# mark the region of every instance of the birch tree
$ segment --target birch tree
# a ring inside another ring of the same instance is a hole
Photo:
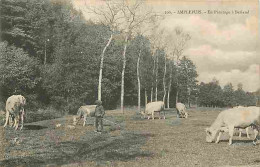
[[[158,50],[162,48],[163,50],[163,35],[165,30],[163,29],[159,29],[158,25],[153,25],[154,27],[152,29],[151,34],[149,38],[151,42],[152,51],[153,63],[153,75],[150,77],[155,78],[155,84],[154,82],[152,83],[151,94],[151,102],[153,101],[154,87],[155,85],[155,101],[159,100],[158,99],[158,78],[159,62],[159,58],[157,52]]]
[[[140,75],[140,69],[139,71],[140,61],[141,55],[143,42],[141,40],[140,44],[141,43],[140,45],[138,57],[137,64],[137,73],[138,87],[138,111],[141,112],[141,90]]]
[[[118,3],[114,1],[105,1],[105,4],[104,4],[101,9],[100,7],[86,6],[86,9],[97,16],[97,21],[102,24],[109,27],[110,31],[110,36],[105,46],[104,47],[100,56],[100,67],[99,71],[98,90],[98,100],[101,100],[102,85],[102,81],[103,65],[105,53],[111,42],[113,38],[114,34],[118,27],[118,26],[121,22],[122,17],[121,8],[121,3]]]
[[[183,55],[183,52],[186,47],[187,43],[191,38],[189,34],[185,33],[182,28],[178,27],[173,31],[175,31],[174,42],[173,41],[174,47],[174,52],[176,56],[176,66],[177,70],[175,71],[177,71],[176,82],[176,88],[177,86],[176,91],[177,91],[176,94],[176,105],[178,102],[179,91],[178,88],[178,71],[180,60],[180,59]]]
[[[139,28],[139,27],[145,23],[150,22],[150,18],[151,19],[154,17],[152,11],[150,10],[145,10],[143,2],[145,1],[138,0],[137,1],[133,1],[129,2],[125,1],[122,1],[122,9],[123,17],[124,22],[122,23],[121,28],[122,33],[124,36],[124,47],[122,55],[123,59],[123,63],[121,79],[121,99],[120,97],[121,103],[121,111],[123,114],[124,110],[124,79],[126,63],[126,52],[129,40],[134,31]]]
[[[151,35],[149,37],[151,44],[151,48],[153,61],[153,65],[152,76],[150,77],[156,78],[157,78],[157,71],[154,70],[158,69],[157,64],[158,66],[158,56],[157,58],[156,53],[158,41],[160,39],[159,30],[159,22],[156,21],[158,20],[153,20],[152,23],[151,28],[152,26],[151,31]],[[152,82],[152,85],[150,99],[151,97],[150,101],[152,102],[153,101],[154,87],[154,82]],[[157,94],[156,92],[156,96],[155,101],[157,101]],[[156,82],[157,84],[157,79]],[[155,76],[156,73],[156,77]],[[157,88],[157,86],[155,87]],[[157,89],[156,90],[157,93]]]

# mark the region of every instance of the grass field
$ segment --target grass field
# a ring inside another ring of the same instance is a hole
[[[189,109],[189,119],[183,119],[176,118],[176,110],[166,110],[166,120],[156,118],[155,120],[141,119],[134,109],[126,109],[124,115],[117,110],[106,111],[105,130],[103,134],[94,133],[93,118],[89,118],[86,127],[82,127],[82,122],[73,129],[67,125],[72,125],[72,116],[67,116],[62,118],[29,123],[25,125],[23,131],[16,131],[9,127],[4,130],[1,125],[1,154],[6,157],[0,162],[0,166],[33,166],[61,166],[65,167],[90,166],[145,167],[168,167],[173,166],[188,167],[199,166],[197,167],[232,166],[260,166],[260,144],[254,146],[251,141],[243,134],[241,139],[237,136],[234,137],[234,141],[232,145],[228,147],[228,135],[224,134],[219,144],[205,142],[205,128],[212,124],[221,109],[203,108],[193,109]],[[61,124],[61,127],[56,128],[56,124]],[[252,130],[249,134],[253,135]],[[111,121],[116,123],[115,126]]]

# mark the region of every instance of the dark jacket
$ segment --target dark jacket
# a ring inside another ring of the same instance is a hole
[[[95,111],[95,116],[98,117],[103,117],[105,115],[105,111],[102,105],[102,102],[98,100],[95,102],[97,105]]]

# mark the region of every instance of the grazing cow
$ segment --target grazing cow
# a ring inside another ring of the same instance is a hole
[[[255,136],[254,141],[253,139],[253,144],[255,144],[255,140],[257,140],[257,136],[259,132],[260,122],[260,112],[259,107],[241,107],[237,108],[233,108],[222,111],[218,116],[212,125],[208,128],[206,128],[206,141],[208,142],[212,142],[214,141],[217,134],[219,134],[216,141],[214,142],[218,143],[222,132],[224,131],[228,131],[229,133],[229,145],[231,145],[233,136],[234,128],[246,128],[250,126],[252,126],[254,130]]]
[[[9,97],[6,102],[6,120],[4,126],[5,127],[8,123],[8,121],[12,121],[9,119],[14,119],[14,124],[15,130],[17,130],[19,123],[20,118],[21,120],[21,124],[20,131],[23,127],[24,120],[24,116],[25,112],[24,107],[26,103],[26,99],[21,95],[13,95]]]
[[[216,143],[219,143],[220,138],[223,132],[227,132],[228,134],[229,131],[227,127],[221,127],[219,131],[219,134],[216,140]],[[239,138],[241,138],[241,136],[242,130],[245,128],[240,128],[242,127],[238,128],[234,128],[237,129],[239,132]],[[249,132],[249,127],[246,127],[245,129],[247,134],[247,138],[250,139],[249,133],[248,130]]]
[[[95,115],[95,111],[96,105],[84,105],[86,106],[82,106],[78,109],[77,116],[74,116],[73,120],[73,124],[76,125],[79,120],[82,118],[83,118],[83,126],[85,126],[86,121],[87,117],[94,117]],[[78,120],[77,119],[78,116]]]
[[[185,105],[182,103],[177,103],[176,106],[177,113],[177,117],[181,117],[188,118],[188,113],[187,113]]]
[[[147,115],[152,115],[152,119],[154,119],[154,112],[159,112],[159,120],[160,118],[160,112],[163,111],[164,113],[164,119],[165,119],[164,104],[164,102],[162,101],[158,101],[156,102],[151,102],[146,105],[145,112],[141,112],[141,114],[145,117]],[[148,119],[150,119],[150,116],[148,116]]]

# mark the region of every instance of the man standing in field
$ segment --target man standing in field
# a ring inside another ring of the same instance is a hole
[[[97,105],[95,111],[95,122],[96,132],[97,132],[101,133],[103,129],[103,116],[105,115],[105,111],[102,105],[102,101],[98,100],[96,100],[95,103]]]

